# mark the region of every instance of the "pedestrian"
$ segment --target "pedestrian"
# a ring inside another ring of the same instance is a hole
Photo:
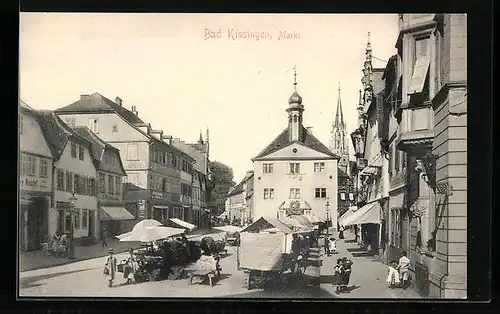
[[[328,238],[325,237],[324,241],[325,253],[328,256],[332,255],[331,254],[330,246],[330,242]]]
[[[392,261],[389,263],[388,276],[386,280],[386,281],[388,284],[389,288],[393,288],[397,286],[399,286],[400,282],[399,274],[397,270],[397,265],[399,264],[395,261]]]
[[[339,239],[344,239],[344,230],[345,230],[344,226],[340,226],[339,231]]]
[[[102,247],[107,247],[108,245],[107,246],[106,232],[106,228],[103,227],[101,230],[101,235],[100,235],[102,243]]]
[[[108,280],[110,282],[109,283],[108,287],[112,287],[116,272],[117,268],[117,263],[116,259],[113,254],[113,250],[111,247],[108,251],[109,255],[108,255],[104,270],[104,274]]]
[[[408,286],[409,274],[409,270],[410,260],[408,259],[406,251],[403,251],[401,256],[399,260],[398,267],[401,285],[405,290]]]
[[[135,273],[137,269],[138,268],[136,259],[134,255],[133,250],[131,247],[129,251],[129,256],[126,263],[124,271],[124,277],[126,280],[126,284],[129,284],[135,281]]]
[[[334,267],[334,272],[333,277],[332,284],[335,289],[336,293],[340,293],[341,292],[341,288],[343,281],[343,263],[342,259],[337,259],[337,263]]]
[[[337,254],[336,243],[336,239],[333,237],[331,237],[329,241],[330,241],[329,245],[330,249],[330,253],[333,254]]]
[[[345,292],[349,292],[348,287],[348,286],[350,279],[350,274],[351,276],[353,262],[349,259],[346,257],[345,256],[342,260],[343,270],[343,280],[341,288],[341,291]]]

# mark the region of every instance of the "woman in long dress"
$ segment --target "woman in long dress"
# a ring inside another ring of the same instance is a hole
[[[109,283],[108,287],[112,287],[116,272],[117,268],[117,263],[116,259],[113,254],[113,249],[109,249],[109,254],[106,261],[104,273]]]
[[[129,256],[127,260],[125,272],[124,270],[124,278],[126,279],[126,283],[129,284],[135,281],[135,273],[138,267],[136,259],[133,252],[133,251],[132,247],[129,251]]]

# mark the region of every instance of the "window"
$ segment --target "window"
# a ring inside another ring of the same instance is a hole
[[[71,143],[71,157],[73,158],[77,158],[77,145],[75,143]]]
[[[413,70],[413,74],[411,80],[408,92],[410,95],[424,92],[424,86],[428,78],[428,72],[430,63],[429,46],[430,39],[427,35],[427,37],[415,38],[415,62]]]
[[[353,193],[349,193],[349,199],[350,201],[354,201],[354,194]]]
[[[292,199],[300,199],[300,188],[290,188],[290,193],[289,198]]]
[[[161,187],[162,192],[167,192],[167,185],[166,178],[162,178],[162,189]]]
[[[136,144],[128,144],[127,149],[127,159],[130,160],[138,160],[138,145]]]
[[[83,161],[84,159],[84,147],[80,145],[79,146],[79,159]]]
[[[177,168],[177,163],[178,165],[177,159],[178,158],[174,155],[172,155],[172,166],[173,168]]]
[[[263,173],[272,173],[273,171],[273,164],[271,163],[264,163],[263,166]]]
[[[95,183],[95,179],[93,178],[91,178],[89,182],[89,191],[90,195],[94,195],[96,194]]]
[[[86,209],[82,209],[82,228],[88,228],[88,210]]]
[[[67,171],[66,174],[66,191],[71,192],[73,192],[73,174],[71,172]]]
[[[64,191],[64,171],[59,169],[57,171],[57,189],[61,191]]]
[[[64,121],[67,125],[71,127],[75,127],[76,121],[76,119],[74,118],[65,118]]]
[[[128,182],[135,185],[139,185],[138,184],[139,175],[136,173],[132,173],[127,175]]]
[[[265,188],[264,191],[264,199],[274,199],[275,194],[274,193],[274,188]]]
[[[96,118],[91,118],[93,119],[89,119],[89,129],[94,133],[99,133],[98,128],[98,119]]]
[[[105,187],[105,175],[104,173],[100,173],[98,174],[99,184],[99,191],[100,193],[104,193],[106,192]]]
[[[19,134],[23,134],[23,115],[20,115],[19,118]]]
[[[41,158],[43,159],[40,159],[40,174],[39,172],[40,177],[47,178],[48,176],[48,161],[49,160]]]
[[[75,229],[79,229],[81,228],[80,225],[80,211],[79,209],[75,209],[74,214],[73,212],[74,216],[74,227]]]
[[[168,167],[172,167],[172,162],[173,160],[172,155],[171,153],[167,153],[167,165]]]
[[[325,170],[325,163],[323,162],[317,162],[315,163],[314,164],[314,172],[324,172]]]
[[[326,192],[326,188],[316,188],[315,191],[315,198],[326,198],[327,196]]]
[[[120,194],[122,182],[121,181],[121,177],[117,176],[115,178],[115,194],[118,195]]]
[[[300,163],[291,163],[289,164],[290,166],[289,173],[292,174],[299,174],[300,172]]]
[[[79,194],[80,192],[80,185],[79,187],[80,180],[80,176],[76,174],[74,174],[73,177],[73,190],[74,192]]]
[[[33,156],[25,154],[22,154],[21,169],[21,174],[32,176],[34,176],[36,172],[36,158]]]
[[[399,172],[400,166],[400,155],[401,151],[397,150],[396,149],[395,154],[394,158],[395,156],[394,165],[395,171],[396,173]]]
[[[108,175],[108,190],[109,194],[115,194],[114,183],[114,176],[110,175]]]
[[[344,201],[346,200],[346,196],[345,193],[341,192],[343,193],[340,193],[340,198],[343,202]]]

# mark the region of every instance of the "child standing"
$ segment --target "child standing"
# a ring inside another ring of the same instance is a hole
[[[334,267],[334,272],[332,284],[334,286],[336,293],[340,293],[341,292],[341,288],[343,281],[343,263],[342,259],[337,259],[337,263]]]
[[[393,288],[399,285],[400,283],[400,278],[399,274],[397,270],[398,263],[395,261],[391,261],[389,264],[388,276],[386,282],[388,283],[389,287],[389,288]]]
[[[330,246],[330,254],[337,254],[336,243],[336,239],[333,237],[331,237],[329,241],[330,241],[329,248]]]

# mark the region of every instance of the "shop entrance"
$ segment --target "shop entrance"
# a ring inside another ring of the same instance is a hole
[[[95,211],[93,210],[89,210],[88,227],[89,233],[89,237],[95,237]]]
[[[43,242],[47,232],[45,225],[48,220],[48,205],[45,199],[41,198],[33,198],[31,203],[27,207],[27,219],[26,223],[27,231],[27,251],[36,250],[41,249],[41,243]]]

